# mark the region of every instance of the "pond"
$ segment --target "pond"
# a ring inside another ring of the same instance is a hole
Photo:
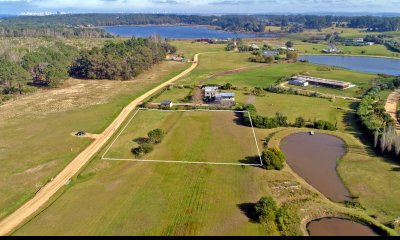
[[[341,202],[351,199],[351,195],[339,177],[336,170],[337,166],[337,161],[346,154],[346,150],[344,141],[336,137],[329,135],[316,133],[313,137],[308,133],[298,133],[288,136],[282,140],[280,148],[285,153],[288,165],[302,178],[332,201]]]
[[[338,218],[324,218],[309,222],[307,225],[307,229],[310,236],[379,236],[374,230],[367,226],[363,224],[346,219]]]
[[[309,55],[302,55],[299,60],[307,60],[311,63],[318,64],[333,66],[341,67],[347,69],[360,72],[372,73],[377,74],[387,74],[396,76],[400,75],[400,59],[381,58],[371,57],[344,56]]]
[[[266,34],[254,34],[240,33],[228,32],[205,27],[195,26],[115,26],[111,27],[104,27],[104,30],[109,33],[126,37],[132,37],[130,36],[141,37],[148,37],[154,35],[159,35],[163,38],[178,39],[188,39],[211,38],[247,38],[268,37],[272,37],[273,35],[265,33]]]

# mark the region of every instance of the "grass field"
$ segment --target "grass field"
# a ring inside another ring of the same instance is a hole
[[[307,87],[306,89],[320,92],[352,97],[361,96],[369,87],[371,83],[371,80],[377,77],[377,75],[363,73],[359,73],[345,70],[330,70],[326,71],[327,68],[316,65],[304,63],[297,63],[293,64],[277,64],[253,70],[245,71],[237,74],[227,75],[206,82],[210,84],[221,84],[230,83],[234,86],[241,87],[260,87],[265,88],[275,84],[276,81],[283,77],[287,77],[296,74],[306,73],[311,76],[332,79],[350,82],[357,85],[357,87],[345,90],[339,90],[321,87]]]
[[[194,42],[190,40],[175,40],[170,42],[170,43],[178,48],[178,53],[188,55],[185,57],[192,58],[196,53],[213,52],[221,52],[225,51],[226,44],[207,44]]]
[[[250,54],[248,53],[219,52],[221,53],[212,53],[204,54],[200,56],[200,61],[199,66],[186,77],[178,81],[177,84],[199,84],[214,75],[220,72],[228,70],[232,70],[244,67],[250,67],[256,65],[248,61]]]
[[[80,139],[70,136],[72,132],[82,130],[92,133],[100,133],[129,102],[143,93],[187,68],[188,64],[182,64],[169,62],[155,67],[150,71],[139,76],[136,80],[123,82],[113,81],[91,81],[69,80],[63,88],[46,91],[40,91],[34,94],[0,106],[0,160],[0,173],[2,177],[0,183],[0,218],[4,217],[28,199],[50,179],[56,175],[60,170],[90,143],[90,139]]]
[[[178,161],[193,162],[206,162],[221,163],[244,164],[260,164],[259,155],[253,134],[252,129],[237,123],[241,117],[241,113],[227,112],[213,112],[209,111],[183,112],[175,112],[140,110],[127,127],[118,138],[104,157],[115,159],[136,159],[134,155],[131,153],[131,149],[139,146],[140,139],[147,137],[147,133],[154,129],[159,128],[166,132],[166,136],[163,142],[155,147],[154,151],[137,159],[146,160]]]
[[[175,103],[179,103],[183,101],[185,97],[186,97],[189,95],[192,90],[192,89],[183,88],[179,88],[175,86],[173,88],[165,91],[159,96],[154,99],[153,102],[159,103],[167,100],[172,101]]]

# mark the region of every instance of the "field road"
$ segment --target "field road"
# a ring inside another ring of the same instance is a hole
[[[51,181],[47,184],[31,199],[14,212],[0,222],[0,236],[4,236],[13,232],[12,231],[26,220],[40,208],[60,189],[75,175],[77,174],[80,169],[88,163],[91,159],[112,137],[129,115],[137,106],[137,105],[150,96],[168,85],[188,74],[198,66],[199,54],[194,55],[194,62],[188,69],[171,79],[167,81],[147,92],[127,105],[116,118],[107,128],[103,133],[99,134],[95,140],[84,150]]]
[[[400,99],[400,90],[397,90],[392,93],[389,96],[386,102],[385,109],[387,113],[391,116],[394,121],[395,125],[395,128],[398,133],[400,133],[400,124],[398,120],[397,119],[398,103]]]

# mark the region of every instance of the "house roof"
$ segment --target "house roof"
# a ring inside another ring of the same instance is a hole
[[[217,91],[219,88],[220,87],[214,86],[207,86],[203,89],[206,91]]]
[[[220,93],[220,97],[229,97],[230,98],[235,97],[235,93]]]
[[[161,105],[168,105],[172,104],[172,101],[163,101],[162,100]]]

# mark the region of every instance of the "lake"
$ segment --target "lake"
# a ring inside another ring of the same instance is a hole
[[[380,74],[380,73],[398,76],[400,73],[400,59],[379,58],[373,57],[368,57],[346,56],[334,56],[318,55],[302,55],[299,60],[307,60],[312,63],[340,67],[351,70],[361,72]]]
[[[336,170],[337,166],[337,160],[344,156],[346,152],[345,144],[344,141],[334,136],[317,133],[313,136],[308,133],[296,133],[298,134],[293,134],[283,139],[280,148],[285,154],[287,159],[287,163],[296,173],[328,198],[336,202],[341,202],[351,200],[350,194],[343,182],[341,180]]]
[[[154,35],[159,35],[164,38],[181,39],[187,39],[210,38],[245,38],[268,37],[274,36],[270,34],[256,34],[236,33],[223,31],[209,28],[205,27],[183,26],[114,26],[112,27],[104,27],[104,30],[109,33],[126,37],[132,37],[130,36],[141,37],[148,37]]]

